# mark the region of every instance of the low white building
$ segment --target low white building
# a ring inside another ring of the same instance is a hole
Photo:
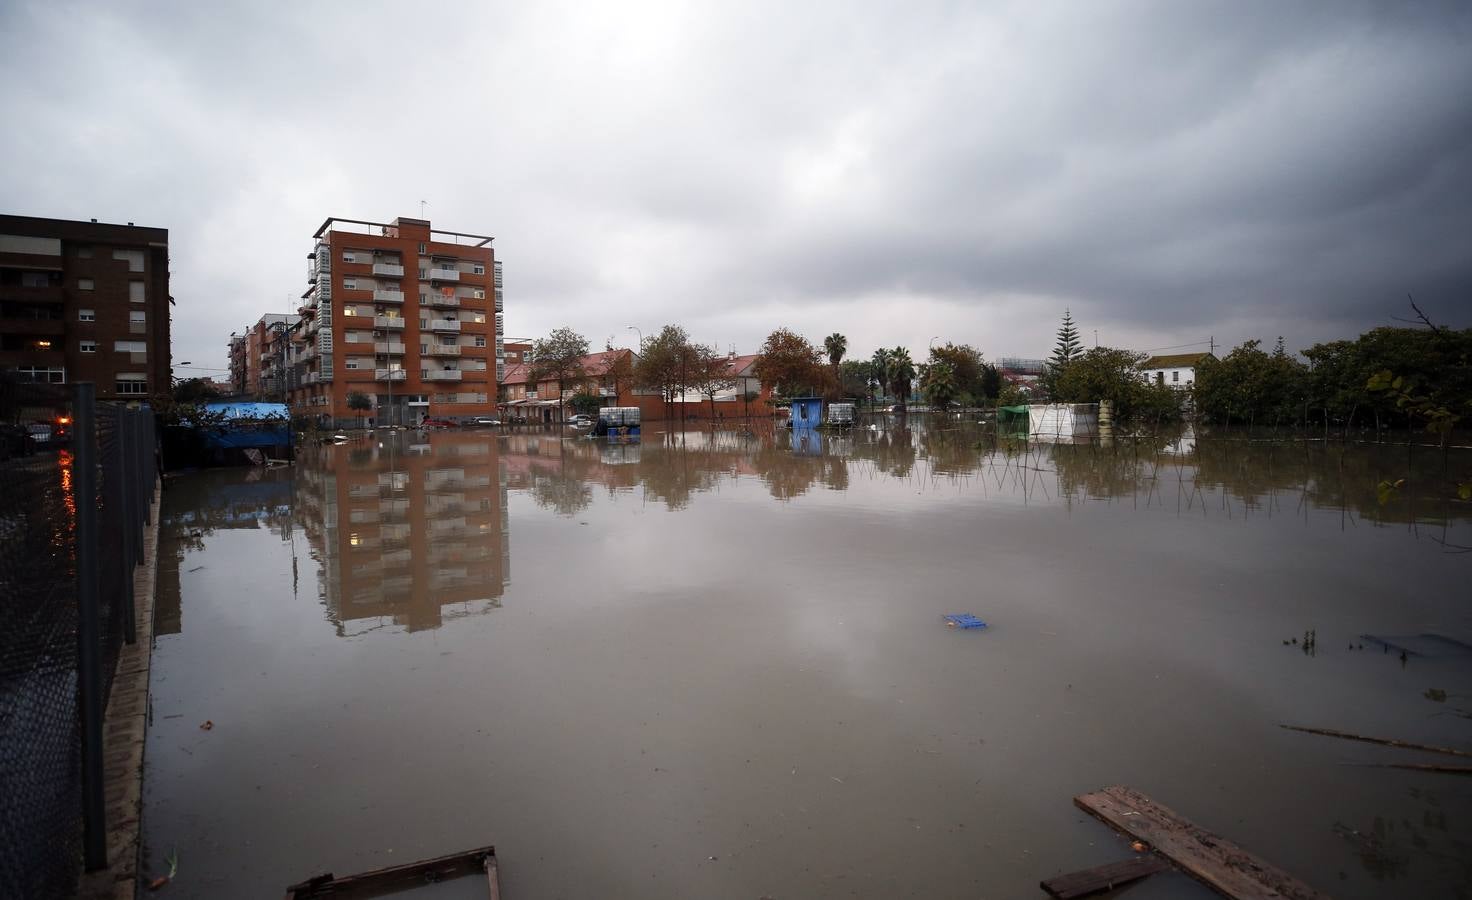
[[[1215,359],[1214,355],[1208,352],[1154,356],[1144,361],[1140,368],[1145,380],[1178,388],[1187,388],[1194,384],[1197,369],[1203,360],[1209,358]]]

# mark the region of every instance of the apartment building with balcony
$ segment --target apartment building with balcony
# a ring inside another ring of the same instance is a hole
[[[0,372],[22,380],[64,384],[81,381],[94,382],[98,399],[127,401],[167,397],[171,391],[168,229],[7,215],[0,215]]]
[[[458,419],[488,414],[495,408],[497,385],[504,372],[502,275],[488,236],[433,229],[428,220],[399,217],[388,224],[335,218],[328,218],[314,235],[314,248],[308,255],[308,289],[302,294],[301,322],[288,328],[287,387],[292,413],[332,425],[372,418],[376,424],[414,425],[428,417]],[[369,411],[352,410],[348,398],[357,392],[369,398]]]
[[[266,314],[242,333],[232,333],[230,341],[230,379],[232,388],[229,393],[253,397],[259,400],[284,400],[286,387],[287,339],[291,325],[300,317],[292,314]]]

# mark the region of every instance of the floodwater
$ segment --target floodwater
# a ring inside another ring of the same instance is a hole
[[[556,431],[404,434],[305,450],[293,468],[216,470],[172,478],[165,492],[158,619],[145,779],[145,870],[160,875],[176,853],[175,897],[266,897],[318,872],[350,873],[495,843],[506,898],[1035,897],[1042,878],[1130,856],[1126,841],[1072,805],[1072,796],[1112,784],[1129,784],[1338,898],[1472,896],[1472,778],[1368,765],[1468,761],[1285,731],[1282,722],[1468,748],[1472,733],[1472,504],[1455,500],[1456,482],[1472,480],[1472,454],[1396,447],[1209,439],[1102,447],[997,444],[972,425],[878,420],[843,438],[778,430],[649,432],[640,444],[610,444]],[[1167,873],[1127,891],[1133,899],[1213,896],[1184,876]],[[965,611],[988,621],[985,632],[947,629],[941,616]],[[1361,636],[1416,637],[1405,658]]]

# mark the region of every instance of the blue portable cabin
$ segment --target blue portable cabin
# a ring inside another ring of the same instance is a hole
[[[794,430],[815,428],[822,423],[823,401],[820,397],[799,397],[792,399],[790,421]]]

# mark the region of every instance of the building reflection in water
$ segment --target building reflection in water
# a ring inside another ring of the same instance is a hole
[[[321,567],[322,596],[329,618],[346,637],[389,625],[415,631],[438,627],[445,620],[498,608],[510,574],[506,488],[497,457],[495,436],[483,433],[439,433],[430,437],[402,431],[343,445],[308,448],[300,454],[296,471],[297,518]]]

